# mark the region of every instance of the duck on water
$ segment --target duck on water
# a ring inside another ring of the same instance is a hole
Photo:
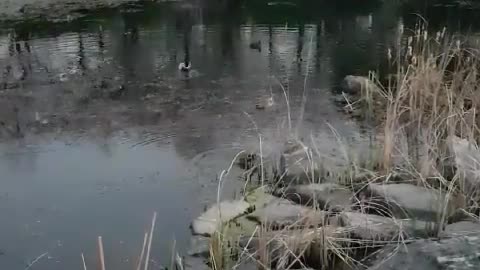
[[[191,65],[190,61],[183,61],[185,62],[181,62],[178,66],[178,70],[184,72],[189,72],[191,69]]]

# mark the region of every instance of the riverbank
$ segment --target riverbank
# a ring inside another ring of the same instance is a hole
[[[306,232],[304,240],[319,238],[314,229],[325,220],[337,229],[325,233],[330,243],[347,239],[353,246],[334,245],[339,251],[346,252],[362,242],[350,235],[339,234],[354,231],[348,225],[350,213],[371,215],[390,226],[394,214],[395,233],[409,225],[397,210],[388,215],[351,208],[370,198],[360,187],[387,184],[409,184],[404,189],[419,189],[446,200],[449,188],[435,183],[435,174],[424,183],[407,163],[387,162],[395,169],[391,171],[383,163],[385,132],[389,96],[381,93],[389,83],[370,78],[379,88],[373,102],[352,90],[345,96],[336,91],[345,75],[367,76],[369,70],[379,68],[382,73],[388,50],[396,42],[398,27],[412,28],[415,24],[397,11],[371,7],[338,11],[333,4],[306,11],[288,6],[269,6],[221,11],[177,3],[137,9],[135,5],[99,11],[69,23],[23,23],[3,28],[0,37],[0,126],[1,215],[11,217],[0,224],[0,269],[20,269],[48,251],[32,268],[51,270],[75,269],[82,265],[80,254],[84,253],[88,270],[96,264],[95,243],[97,235],[103,236],[107,269],[132,269],[141,251],[144,229],[155,210],[158,214],[152,246],[150,270],[170,265],[172,238],[176,238],[176,247],[186,265],[208,266],[200,262],[210,261],[211,238],[193,237],[193,243],[206,243],[207,250],[201,247],[187,252],[190,222],[217,201],[218,178],[240,149],[250,153],[223,178],[219,201],[242,199],[237,211],[248,205],[246,213],[238,213],[247,222],[249,236],[264,223],[261,213],[249,207],[261,198],[278,200],[282,209],[292,209],[311,217],[311,221],[301,221],[298,227],[312,229],[313,233]],[[323,180],[333,181],[325,189],[333,191],[334,209],[324,216],[325,200],[310,203],[308,197],[297,197],[306,187],[296,180],[306,181],[307,191],[324,189]],[[396,160],[415,160],[402,158],[414,142],[404,139],[402,127],[412,119],[405,114],[394,130]],[[272,238],[271,231],[282,242],[302,235],[302,230],[294,232],[293,238],[285,238],[293,229],[287,216],[283,221],[265,225],[266,239]],[[177,68],[187,49],[192,60],[192,76],[185,76]],[[374,104],[376,118],[368,117],[369,104]],[[318,263],[301,260],[304,265],[318,268]],[[256,257],[248,266],[253,270],[260,260]],[[434,235],[428,235],[427,242],[436,246]],[[243,254],[255,255],[255,244]],[[474,27],[457,31],[479,32],[478,27]],[[442,173],[446,184],[455,178]],[[192,22],[184,22],[186,14],[191,15]],[[234,246],[242,255],[244,245]],[[463,143],[468,135],[457,134]],[[419,101],[424,97],[405,95]],[[435,216],[429,208],[425,216]],[[214,242],[212,247],[220,247],[222,242]],[[367,203],[362,209],[376,208]],[[452,23],[443,19],[437,25]],[[407,106],[402,102],[398,109],[404,110]],[[452,217],[445,224],[455,224]],[[267,213],[274,213],[274,204]],[[223,264],[217,255],[216,264]],[[235,256],[229,261],[239,262]]]
[[[331,170],[325,163],[321,152],[317,150],[315,140],[298,140],[293,135],[275,157],[262,155],[262,134],[260,138],[259,151],[255,153],[239,153],[234,162],[246,170],[244,196],[241,200],[218,202],[192,222],[193,234],[211,237],[205,251],[194,255],[206,256],[208,264],[214,269],[233,269],[246,264],[251,268],[300,269],[442,269],[448,268],[465,269],[480,267],[478,241],[480,235],[478,163],[480,165],[479,132],[477,87],[480,83],[477,72],[480,57],[475,51],[462,47],[462,41],[441,31],[433,34],[421,26],[416,32],[401,37],[406,43],[390,50],[386,57],[399,68],[385,85],[380,85],[373,75],[369,78],[347,77],[344,86],[355,99],[346,101],[346,106],[362,111],[363,119],[377,130],[368,153],[350,152],[351,146],[339,136],[337,147],[342,150],[348,163],[341,169]],[[219,193],[222,187],[222,177],[230,170],[224,170],[219,177]]]
[[[136,0],[38,0],[34,1],[26,0],[7,0],[0,3],[0,14],[2,22],[11,22],[27,20],[33,21],[38,20],[53,22],[59,22],[70,21],[87,15],[95,10],[102,9],[110,9],[117,8],[123,5],[132,5],[132,9],[135,4],[140,4],[146,1]],[[155,0],[150,2],[160,2]]]

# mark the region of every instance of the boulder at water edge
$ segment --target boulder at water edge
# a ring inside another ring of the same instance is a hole
[[[480,233],[480,224],[477,220],[477,222],[469,221],[462,221],[460,222],[459,222],[447,225],[444,230],[441,234],[442,237],[452,237],[464,235],[468,235],[474,233]]]
[[[327,210],[336,210],[340,211],[350,209],[352,202],[353,193],[347,188],[334,183],[322,183],[320,184],[309,184],[293,186],[289,188],[284,192],[285,197],[297,203],[304,205],[312,205],[316,204],[320,209]]]
[[[187,255],[192,256],[208,258],[210,254],[210,238],[198,235],[191,237],[190,241],[190,245],[188,251],[187,250]]]
[[[452,136],[448,138],[449,149],[454,156],[457,169],[457,171],[463,179],[465,179],[468,185],[467,188],[473,190],[480,187],[480,151],[477,146],[471,143],[465,139],[462,139],[456,136]]]
[[[346,93],[349,94],[359,94],[363,91],[368,90],[373,90],[378,91],[378,86],[368,78],[367,77],[351,75],[347,75],[343,80],[341,83],[341,90]]]
[[[419,240],[409,244],[398,243],[397,245],[388,247],[383,250],[376,256],[376,260],[368,270],[445,270],[449,269],[456,270],[475,270],[480,269],[480,232],[474,234],[445,239],[436,241],[432,240]]]
[[[400,183],[401,184],[369,184],[366,191],[367,200],[366,204],[371,203],[373,208],[377,208],[381,212],[386,212],[398,218],[408,218],[432,221],[439,221],[443,214],[443,210],[447,210],[447,216],[462,205],[456,206],[457,198],[452,194],[447,194],[446,192],[413,185]]]
[[[318,211],[314,209],[300,205],[295,204],[285,199],[276,198],[261,208],[257,209],[247,217],[269,227],[278,228],[293,226],[297,227],[310,226],[318,226],[323,224],[327,214],[323,211]]]
[[[213,205],[205,212],[201,216],[197,218],[193,221],[191,226],[193,234],[200,235],[211,236],[214,232],[218,230],[222,224],[235,218],[236,217],[246,213],[250,206],[250,204],[243,200],[237,200],[235,201],[225,201],[218,204]]]
[[[262,252],[266,252],[272,262],[282,261],[285,262],[285,259],[292,259],[299,256],[312,257],[316,257],[324,251],[332,249],[338,249],[342,239],[346,239],[347,235],[342,228],[327,226],[312,229],[269,231],[263,232],[253,236],[245,236],[240,238],[239,245],[243,248],[248,249],[251,254]],[[277,263],[277,269],[285,269],[279,268]]]
[[[337,217],[331,219],[331,224],[336,224],[345,228],[345,231],[349,233],[353,238],[357,238],[365,240],[377,241],[385,241],[426,236],[428,227],[426,222],[419,221],[395,219],[374,215],[357,212],[343,212]]]

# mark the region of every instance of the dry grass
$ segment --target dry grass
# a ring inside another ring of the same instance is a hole
[[[150,263],[150,254],[153,236],[156,222],[157,214],[158,213],[154,212],[149,233],[145,233],[140,255],[139,256],[136,266],[133,269],[139,270],[143,264],[145,270],[148,270]],[[98,269],[104,270],[109,269],[105,266],[107,265],[104,253],[103,242],[102,237],[98,236],[97,242],[98,264]],[[84,270],[88,270],[85,258],[83,253],[81,253],[82,265]],[[171,252],[175,252],[174,250]]]
[[[480,199],[465,183],[461,175],[451,173],[452,159],[448,146],[448,137],[455,135],[477,145],[480,140],[479,120],[476,115],[480,105],[477,90],[480,86],[479,59],[476,51],[464,48],[461,39],[446,35],[446,30],[431,35],[422,25],[399,39],[397,47],[388,50],[387,57],[395,72],[381,81],[372,72],[368,78],[379,86],[362,89],[361,100],[347,103],[349,107],[366,112],[366,118],[373,121],[376,134],[371,143],[371,151],[366,158],[360,158],[350,151],[348,146],[334,128],[330,126],[347,164],[344,172],[332,172],[322,166],[323,155],[312,138],[311,148],[305,148],[304,158],[308,160],[304,170],[309,183],[317,183],[327,179],[348,187],[355,192],[373,182],[391,182],[400,179],[417,185],[442,191],[446,194],[445,201],[439,202],[440,214],[432,227],[426,227],[425,231],[434,230],[434,234],[439,234],[451,211],[449,200],[464,200],[454,204],[464,206],[462,210],[468,215],[478,218],[478,207]],[[256,269],[271,269],[272,265],[277,269],[307,269],[310,265],[320,269],[360,269],[365,267],[364,262],[376,250],[386,245],[403,246],[410,241],[403,230],[403,221],[395,218],[383,205],[370,203],[367,208],[358,200],[351,205],[363,212],[374,211],[391,218],[398,228],[397,234],[390,239],[361,239],[353,237],[349,228],[326,223],[318,229],[318,221],[308,217],[299,217],[298,223],[280,229],[258,225],[251,235],[240,236],[224,226],[211,237],[209,265],[213,270],[237,269],[246,263]],[[269,185],[276,190],[287,172],[282,169],[276,179],[268,179],[265,169],[267,162],[263,158],[263,138],[252,118],[259,137],[260,164],[250,170],[257,170],[260,186]],[[144,270],[148,269],[149,255],[156,216],[153,217],[150,234],[146,232],[137,270],[144,264]],[[236,155],[229,167],[220,174],[216,202],[220,205],[223,182],[242,152]],[[287,91],[283,89],[288,109],[288,132],[292,132],[291,115]],[[184,269],[180,258],[173,250],[171,267],[175,266]],[[172,263],[175,256],[177,263]]]
[[[448,146],[450,136],[456,136],[467,139],[475,145],[480,140],[479,120],[477,116],[480,104],[477,89],[480,85],[478,52],[472,49],[465,49],[460,38],[446,35],[445,30],[432,35],[421,26],[410,35],[402,39],[407,43],[397,47],[395,59],[390,59],[392,65],[397,67],[396,75],[387,80],[386,87],[374,88],[381,90],[364,96],[365,104],[385,104],[375,108],[376,126],[382,139],[383,147],[380,164],[383,175],[395,171],[415,179],[418,185],[445,190],[450,193],[461,193],[467,196],[468,200],[478,201],[478,198],[468,198],[469,191],[460,177],[451,173],[453,162]]]
[[[361,100],[347,103],[350,107],[360,109],[366,113],[366,118],[373,121],[376,135],[372,142],[372,149],[368,159],[362,161],[348,150],[347,146],[331,126],[331,129],[338,139],[338,143],[348,165],[348,169],[341,173],[324,172],[319,162],[323,157],[313,141],[311,149],[305,152],[305,158],[309,160],[310,165],[304,170],[310,182],[315,183],[326,177],[354,189],[372,182],[386,182],[401,180],[425,187],[439,190],[446,194],[445,201],[439,202],[441,210],[436,222],[425,228],[426,232],[432,230],[434,235],[438,235],[452,212],[450,200],[462,200],[453,204],[462,206],[465,213],[478,219],[477,209],[480,199],[465,183],[461,175],[452,173],[453,160],[448,145],[450,137],[454,135],[466,139],[473,144],[480,142],[480,132],[477,114],[480,105],[477,90],[480,84],[478,51],[466,49],[460,37],[448,36],[445,30],[432,34],[420,25],[417,29],[399,37],[396,48],[389,49],[387,56],[394,73],[384,77],[389,79],[378,79],[372,72],[369,77],[378,87],[362,89]],[[344,269],[361,268],[363,261],[374,250],[387,244],[404,245],[411,240],[403,237],[401,221],[392,216],[392,220],[398,224],[398,236],[391,240],[369,241],[352,238],[349,234],[334,228],[333,232],[326,227],[312,229],[307,226],[300,230],[291,226],[278,231],[260,226],[249,238],[249,242],[255,242],[256,248],[249,251],[240,248],[238,261],[253,260],[259,269],[267,269],[273,264],[282,269],[307,269],[306,258],[320,258],[316,266],[322,269]],[[221,247],[222,238],[218,238],[215,254],[222,253],[222,264],[226,265],[224,260],[229,257]],[[389,215],[382,205],[369,204],[377,211]],[[318,175],[313,172],[318,169],[323,172]],[[217,263],[215,269],[225,269]],[[282,180],[283,174],[276,180]]]

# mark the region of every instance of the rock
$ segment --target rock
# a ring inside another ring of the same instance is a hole
[[[319,176],[318,164],[310,159],[308,158],[309,148],[300,141],[294,140],[288,140],[285,144],[279,156],[277,161],[275,163],[274,174],[277,179],[282,181],[287,186],[293,184],[305,184],[319,181]]]
[[[214,232],[218,230],[223,223],[231,220],[238,216],[246,213],[250,206],[250,204],[243,200],[238,200],[236,201],[225,201],[220,203],[220,205],[216,204],[212,206],[205,212],[201,216],[197,218],[193,221],[191,226],[193,234],[200,235],[211,236]]]
[[[475,235],[463,236],[436,241],[430,240],[419,240],[407,245],[400,244],[386,248],[379,253],[369,270],[415,270],[419,269],[426,270],[442,270],[453,269],[457,270],[480,269],[480,235],[477,231]]]
[[[187,256],[182,259],[183,260],[184,270],[211,270],[208,266],[206,260],[202,258],[193,256]]]
[[[240,238],[239,242],[239,246],[243,248],[252,249],[256,249],[262,242],[266,243],[278,240],[281,243],[287,244],[290,243],[306,243],[323,239],[332,238],[338,238],[346,236],[346,232],[343,228],[332,226],[324,226],[324,227],[302,230],[298,229],[292,230],[270,231],[262,232],[261,235],[248,236],[244,236]]]
[[[331,98],[333,102],[334,103],[343,107],[344,106],[348,105],[350,100],[348,97],[349,96],[340,95],[336,95]]]
[[[452,136],[448,138],[449,151],[450,150],[454,156],[454,160],[457,168],[457,171],[469,185],[466,188],[466,190],[472,190],[469,188],[477,188],[480,184],[480,151],[477,146],[469,142],[465,139],[462,139],[456,136]]]
[[[319,209],[340,211],[350,209],[352,204],[353,193],[348,189],[335,183],[323,183],[321,184],[312,184],[298,185],[287,189],[284,194],[286,198],[300,204],[307,205],[312,205],[316,202],[319,206]]]
[[[464,209],[458,208],[460,209],[456,209],[455,212],[450,215],[447,220],[447,224],[451,224],[460,222],[462,221],[479,222],[479,219],[477,218],[473,215],[469,213]]]
[[[268,192],[268,187],[260,187],[249,193],[245,196],[245,200],[251,205],[252,205],[256,208],[254,209],[259,209],[264,207],[270,203],[274,201],[278,201],[279,199],[280,198],[274,196]]]
[[[250,270],[261,269],[261,264],[256,261],[255,259],[248,256],[245,257],[248,257],[237,262],[235,262],[235,267],[231,269],[238,270]]]
[[[268,203],[264,208],[258,208],[247,217],[269,227],[280,228],[288,226],[303,227],[307,226],[308,227],[312,226],[317,227],[323,224],[326,217],[326,212],[322,211],[318,211],[314,209],[300,205],[294,204],[287,200],[278,198]]]
[[[345,227],[352,237],[367,240],[387,240],[406,239],[414,237],[422,237],[427,235],[428,231],[428,223],[420,221],[394,219],[380,216],[355,212],[343,212],[338,217],[332,218],[330,223],[339,225]]]
[[[316,258],[322,252],[332,249],[338,249],[337,240],[345,239],[347,236],[342,228],[327,226],[323,227],[314,229],[296,230],[268,231],[252,237],[241,237],[239,243],[240,247],[245,248],[252,254],[258,251],[266,252],[273,263],[291,258],[294,256],[307,256],[307,254],[315,254]],[[283,269],[285,268],[278,267],[278,263],[276,269]]]
[[[367,205],[372,204],[373,208],[377,208],[379,211],[398,218],[410,218],[431,221],[438,221],[442,218],[443,210],[447,210],[447,216],[455,211],[455,201],[454,196],[447,198],[447,194],[438,190],[421,187],[409,184],[372,184],[368,185],[366,193],[362,193],[367,197]],[[444,206],[448,203],[448,207]]]
[[[202,236],[193,236],[190,240],[190,245],[189,249],[187,253],[190,256],[195,256],[208,258],[210,253],[210,238]]]
[[[361,76],[347,75],[342,81],[340,86],[342,91],[348,94],[360,94],[367,89],[371,91],[377,91],[378,93],[379,89],[378,86],[368,78],[366,77]]]
[[[480,223],[478,222],[466,221],[462,221],[456,223],[450,224],[446,226],[444,232],[442,232],[441,236],[444,237],[449,237],[461,235],[468,235],[474,233],[480,233]]]

